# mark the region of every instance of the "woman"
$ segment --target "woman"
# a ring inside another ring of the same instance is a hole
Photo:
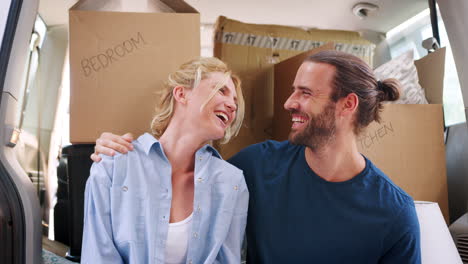
[[[227,141],[238,133],[244,115],[244,104],[239,79],[231,73],[225,64],[216,58],[199,58],[182,65],[177,71],[169,76],[167,84],[167,93],[163,101],[161,110],[154,117],[151,124],[153,135],[145,134],[133,142],[134,149],[125,155],[101,156],[101,162],[93,164],[86,187],[83,243],[82,248],[82,263],[240,263],[240,251],[246,223],[248,200],[248,191],[241,171],[223,160],[214,148],[207,144],[213,140]]]

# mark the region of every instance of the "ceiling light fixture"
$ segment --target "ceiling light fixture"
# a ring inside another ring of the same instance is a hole
[[[363,2],[362,2],[353,6],[352,10],[353,14],[361,19],[365,19],[366,18],[371,14],[376,12],[379,8],[377,5],[369,3]]]

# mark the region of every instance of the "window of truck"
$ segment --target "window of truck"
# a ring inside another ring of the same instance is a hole
[[[430,18],[430,11],[427,9],[420,13],[391,30],[387,34],[387,41],[388,41],[392,59],[410,49],[414,51],[415,60],[419,59],[425,56],[428,51],[420,44],[425,40],[432,37],[432,28]],[[459,81],[451,48],[442,18],[438,12],[439,29],[440,37],[440,47],[446,47],[445,75],[444,82],[443,101],[445,126],[449,126],[461,123],[466,122],[464,111],[464,105]]]

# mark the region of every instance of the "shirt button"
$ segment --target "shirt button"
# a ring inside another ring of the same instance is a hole
[[[197,238],[198,237],[198,233],[196,232],[194,232],[193,235],[194,238]]]
[[[200,177],[196,180],[199,182],[203,182],[203,178],[201,177]]]
[[[190,258],[189,263],[189,264],[193,264],[192,260]]]
[[[201,161],[202,161],[203,158],[200,156],[198,156],[198,160]]]
[[[236,184],[234,187],[234,190],[238,191],[236,190],[238,190],[238,186]]]
[[[200,206],[197,207],[197,212],[200,212],[201,210]]]
[[[122,189],[122,191],[127,192],[128,191],[128,187],[127,186],[123,186]]]

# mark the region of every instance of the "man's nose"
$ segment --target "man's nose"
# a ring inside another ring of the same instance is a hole
[[[288,110],[289,111],[293,110],[297,110],[299,105],[296,100],[295,101],[292,94],[286,101],[284,104],[284,109]]]

